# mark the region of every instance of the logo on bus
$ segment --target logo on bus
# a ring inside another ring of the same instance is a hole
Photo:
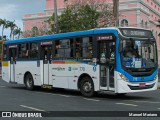
[[[59,67],[55,67],[57,68],[52,68],[52,70],[63,71],[65,71],[65,68]]]

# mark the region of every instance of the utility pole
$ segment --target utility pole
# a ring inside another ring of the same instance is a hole
[[[118,28],[119,24],[119,0],[113,0],[113,13],[115,17],[116,21],[116,25]]]
[[[58,1],[54,0],[54,9],[55,21],[54,20],[55,24],[56,33],[58,33],[59,29],[58,31],[58,21],[57,8],[57,2]]]

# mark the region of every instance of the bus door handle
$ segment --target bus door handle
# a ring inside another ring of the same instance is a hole
[[[51,75],[54,76],[56,75]]]

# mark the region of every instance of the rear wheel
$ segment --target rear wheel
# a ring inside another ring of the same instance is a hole
[[[25,85],[28,90],[33,90],[34,88],[34,83],[33,78],[31,74],[27,74],[25,78]]]
[[[86,77],[82,78],[82,80],[80,82],[80,90],[83,96],[87,97],[91,97],[94,96],[95,92],[94,91],[94,85],[91,79],[92,78]]]

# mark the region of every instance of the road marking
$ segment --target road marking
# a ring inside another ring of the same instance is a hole
[[[41,92],[35,92],[38,93],[45,94],[54,95],[66,97],[71,97],[71,96],[60,94],[47,93]]]
[[[101,100],[93,99],[83,98],[83,99],[92,101],[96,101],[97,102]]]
[[[159,109],[160,109],[160,108],[156,108]]]
[[[2,87],[7,87],[5,86],[0,86],[0,87],[4,88]]]
[[[132,104],[120,103],[115,103],[117,104],[130,106],[137,106],[139,105]]]
[[[136,102],[140,102],[153,103],[160,103],[160,102],[156,102],[148,101],[142,101],[130,100],[123,100],[125,101],[129,101]]]
[[[19,105],[22,107],[34,110],[39,111],[46,111],[44,110],[43,110],[36,108],[28,106],[23,105]]]

